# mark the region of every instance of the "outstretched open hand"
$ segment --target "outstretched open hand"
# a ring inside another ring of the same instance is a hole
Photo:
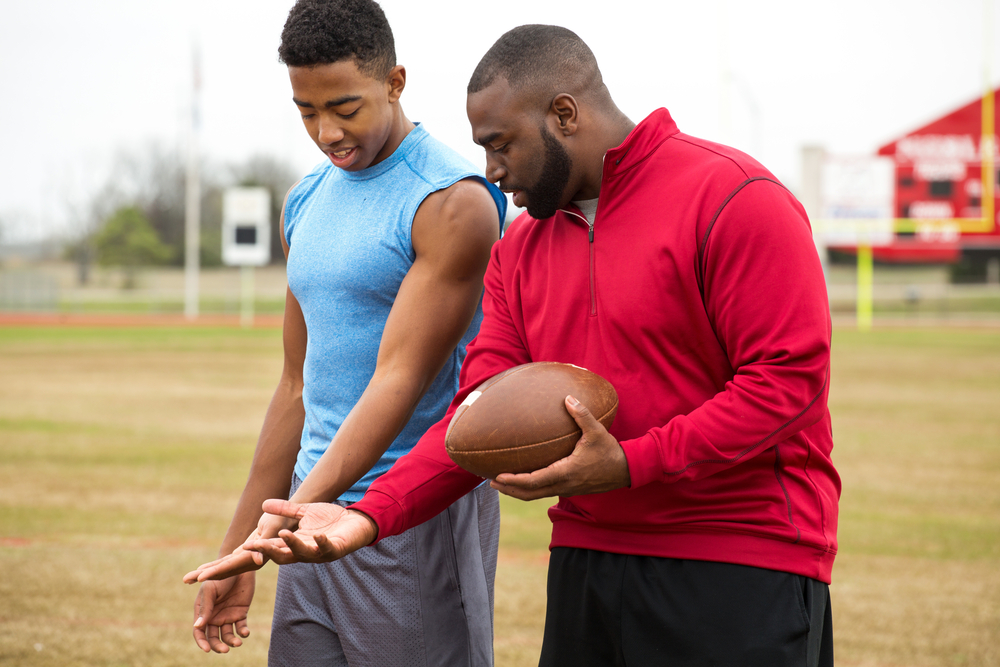
[[[299,504],[284,500],[266,500],[263,506],[265,512],[297,520],[298,526],[297,531],[281,530],[277,539],[261,539],[243,547],[264,555],[280,564],[296,562],[310,562],[314,563],[334,561],[371,543],[376,539],[378,532],[376,524],[364,514],[329,503],[315,503]]]

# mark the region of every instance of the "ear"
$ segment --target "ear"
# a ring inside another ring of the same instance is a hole
[[[396,65],[390,71],[386,78],[386,82],[388,94],[388,102],[393,103],[398,102],[404,88],[405,88],[406,76],[405,68],[401,65]]]
[[[565,136],[569,136],[573,134],[577,131],[580,118],[579,107],[577,102],[573,96],[567,93],[562,93],[555,96],[551,103],[549,111],[555,118],[558,126],[558,130]]]

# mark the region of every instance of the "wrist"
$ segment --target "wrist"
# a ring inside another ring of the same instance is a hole
[[[620,444],[616,442],[618,449],[617,469],[619,474],[619,486],[616,488],[630,488],[632,485],[631,476],[628,459],[624,451]]]
[[[638,438],[620,441],[619,444],[625,456],[631,488],[637,488],[655,481],[662,481],[660,478],[662,467],[659,460],[659,451],[655,441],[648,433]]]
[[[369,530],[366,535],[369,539],[365,542],[365,546],[371,545],[373,543],[377,540],[379,531],[377,523],[368,515],[362,511],[354,509],[347,509],[346,511],[356,514],[362,517],[368,522]]]

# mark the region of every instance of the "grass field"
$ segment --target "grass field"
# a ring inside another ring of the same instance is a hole
[[[265,662],[275,568],[261,571],[247,644],[224,657],[201,655],[190,639],[192,589],[179,583],[182,573],[213,555],[244,479],[262,416],[280,369],[280,333],[276,329],[0,327],[0,665],[259,665]],[[904,330],[865,333],[837,330],[831,396],[838,467],[844,480],[840,533],[841,551],[834,569],[833,602],[838,665],[898,667],[1000,665],[1000,330]],[[504,501],[496,613],[496,654],[499,667],[535,665],[541,636],[548,529],[544,503],[525,504]]]
[[[177,315],[184,310],[184,273],[179,267],[148,267],[139,273],[136,286],[122,289],[123,275],[117,268],[92,267],[89,281],[84,286],[78,282],[78,267],[67,261],[27,262],[21,261],[0,262],[0,311],[92,316],[97,315]],[[947,265],[904,265],[876,264],[873,270],[873,310],[875,318],[912,325],[933,322],[989,321],[1000,325],[1000,284],[950,284]],[[200,312],[204,315],[238,315],[241,303],[241,275],[238,267],[203,267],[199,276]],[[275,264],[254,269],[255,312],[262,316],[281,316],[287,280],[283,265]],[[837,318],[853,317],[856,307],[856,266],[831,263],[825,268],[831,308]]]

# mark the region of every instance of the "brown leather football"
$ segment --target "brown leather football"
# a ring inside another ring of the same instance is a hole
[[[618,397],[612,385],[599,375],[574,365],[555,362],[537,362],[517,366],[495,376],[477,387],[457,409],[450,422],[445,441],[446,450],[452,460],[466,470],[482,477],[493,479],[502,472],[513,473],[533,472],[569,455],[583,433],[565,407],[565,396],[571,395],[581,402],[606,428],[610,428],[618,408]]]

